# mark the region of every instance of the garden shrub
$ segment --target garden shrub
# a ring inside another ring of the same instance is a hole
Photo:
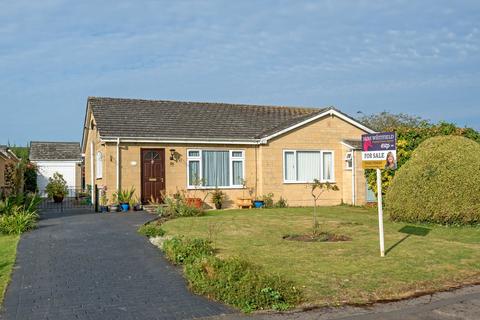
[[[439,124],[424,124],[418,127],[410,127],[406,126],[394,127],[384,127],[379,131],[395,131],[397,134],[397,166],[399,170],[403,165],[409,161],[414,151],[421,143],[430,138],[438,136],[461,136],[480,143],[480,132],[470,128],[459,128],[453,124],[440,122]],[[382,192],[385,196],[392,182],[397,170],[382,170]],[[376,174],[376,170],[365,170],[365,174],[369,187],[377,194]]]
[[[163,249],[168,259],[174,263],[184,265],[184,272],[191,288],[195,293],[205,295],[216,300],[222,301],[233,306],[237,307],[246,312],[263,309],[285,310],[299,303],[301,299],[301,293],[291,282],[275,275],[268,275],[259,267],[249,262],[236,258],[222,260],[214,256],[214,251],[209,241],[201,239],[186,239],[182,237],[174,237],[163,242]]]
[[[444,224],[474,224],[480,222],[480,144],[472,140],[456,136],[433,137],[422,143],[413,153],[411,159],[400,168],[394,178],[386,195],[386,209],[392,220],[410,222],[428,222]]]
[[[274,205],[275,208],[284,208],[288,207],[288,205],[287,200],[282,197],[279,198],[279,199]]]
[[[224,260],[211,256],[203,256],[185,265],[185,274],[191,288],[195,293],[205,295],[216,300],[222,301],[230,305],[237,307],[246,312],[262,309],[285,310],[299,303],[301,295],[297,288],[290,282],[283,279],[279,276],[274,276],[268,275],[257,266],[246,261],[237,258],[233,258]]]
[[[37,207],[41,199],[37,196],[33,194],[25,195],[20,193],[20,194],[11,196],[0,202],[0,233],[5,234],[19,234],[35,228],[38,217],[37,211]]]
[[[38,217],[36,213],[29,212],[20,208],[21,207],[16,207],[12,213],[0,215],[0,233],[5,234],[20,234],[27,231],[35,228]]]
[[[200,216],[204,214],[204,210],[187,203],[186,197],[167,197],[167,195],[164,199],[164,205],[159,206],[157,212],[162,217],[174,218],[181,217],[191,217]]]
[[[202,239],[195,238],[193,239],[186,239],[182,237],[174,237],[165,241],[163,245],[163,249],[168,259],[175,264],[182,264],[193,260],[201,256],[209,255],[213,254],[214,250],[209,241]]]
[[[139,233],[150,238],[151,237],[153,237],[164,236],[166,232],[158,224],[154,223],[149,223],[145,225],[142,225],[138,230]]]
[[[262,196],[262,198],[261,198],[264,203],[264,208],[273,208],[274,206],[274,201],[273,199],[274,195],[273,193],[269,193],[267,194]]]

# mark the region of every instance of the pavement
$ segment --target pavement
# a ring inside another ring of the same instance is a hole
[[[480,286],[469,286],[460,289],[444,292],[439,292],[431,295],[427,295],[417,298],[387,303],[381,303],[363,307],[358,307],[348,306],[336,308],[321,308],[308,311],[284,313],[270,313],[247,315],[232,314],[221,316],[209,317],[208,320],[318,320],[480,320]]]
[[[137,228],[155,216],[141,212],[102,214],[76,209],[71,209],[64,212],[44,212],[39,223],[39,228],[22,236],[17,249],[17,258],[11,282],[7,289],[0,318],[8,320],[49,319],[61,320],[66,319],[103,319],[191,319],[233,313],[231,308],[190,293],[178,267],[173,266],[165,259],[160,251],[149,243],[147,238],[137,233]]]
[[[322,320],[326,319],[357,320],[480,320],[480,286],[471,286],[447,292],[441,292],[412,299],[360,307],[347,306],[336,308],[322,308],[299,312],[242,314],[228,307],[189,292],[180,269],[171,265],[157,248],[150,244],[147,239],[136,232],[137,228],[155,216],[142,212],[105,214],[91,213],[85,210],[71,209],[64,212],[47,212],[42,214],[38,229],[23,235],[19,244],[12,280],[7,290],[0,319],[10,320],[47,319],[86,319],[90,320],[127,319],[197,319],[220,320]]]

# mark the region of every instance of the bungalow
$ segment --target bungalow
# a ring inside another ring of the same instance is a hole
[[[335,108],[312,108],[150,100],[88,97],[84,122],[82,145],[85,165],[86,184],[105,189],[110,200],[114,191],[134,187],[138,198],[145,203],[152,199],[159,199],[164,194],[174,194],[180,190],[195,193],[198,198],[217,187],[223,190],[228,197],[224,207],[234,207],[237,198],[250,195],[254,198],[271,193],[277,201],[281,196],[292,206],[307,206],[313,203],[307,184],[315,179],[336,183],[340,190],[324,193],[319,202],[324,205],[334,205],[344,203],[360,205],[366,202],[366,183],[360,163],[360,139],[362,134],[373,131]]]
[[[4,145],[0,145],[0,195],[6,193],[10,192],[13,186],[10,186],[11,182],[7,181],[8,180],[8,175],[14,173],[14,167],[20,160],[8,147]]]

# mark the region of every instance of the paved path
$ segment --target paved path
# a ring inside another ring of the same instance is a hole
[[[222,305],[192,294],[188,291],[180,271],[169,264],[158,250],[149,243],[147,239],[135,232],[139,225],[151,219],[152,215],[141,213],[96,214],[72,210],[67,213],[46,213],[40,222],[38,229],[23,235],[19,244],[16,264],[11,282],[7,290],[4,305],[0,318],[8,320],[47,319],[92,319],[188,319],[229,313],[233,311]]]

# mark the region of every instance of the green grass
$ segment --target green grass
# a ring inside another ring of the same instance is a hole
[[[15,260],[17,244],[19,240],[19,235],[0,235],[0,305],[3,300],[4,293],[9,282],[11,273]]]
[[[243,210],[211,211],[204,217],[182,218],[169,221],[163,225],[168,235],[184,235],[188,237],[201,237],[211,240],[220,257],[237,256],[262,266],[268,271],[281,274],[293,281],[303,290],[305,298],[304,305],[334,305],[350,303],[364,303],[386,299],[398,299],[414,295],[420,292],[429,292],[480,281],[480,227],[446,227],[434,225],[419,225],[391,222],[385,216],[385,245],[387,250],[394,246],[383,259],[379,255],[377,210],[343,206],[318,208],[318,215],[322,230],[349,236],[354,239],[349,242],[300,242],[283,240],[282,236],[289,234],[306,234],[312,230],[312,208],[259,209]],[[405,226],[415,226],[430,229],[426,235],[408,235],[398,230],[413,231]]]

